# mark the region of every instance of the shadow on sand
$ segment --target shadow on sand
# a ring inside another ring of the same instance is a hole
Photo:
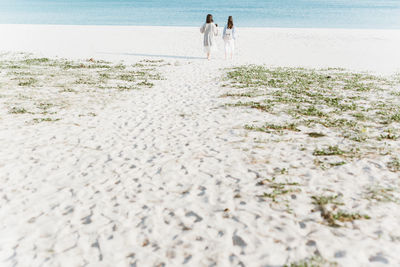
[[[126,56],[146,57],[150,57],[165,58],[185,59],[190,60],[204,60],[207,58],[203,57],[184,56],[167,55],[149,54],[131,53],[117,53],[103,52],[99,52],[99,54],[119,55]]]

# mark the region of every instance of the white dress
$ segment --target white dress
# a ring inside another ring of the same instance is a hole
[[[226,29],[225,34],[224,40],[225,46],[225,52],[228,53],[233,53],[234,51],[234,40],[232,36],[233,35],[232,30],[233,29]]]
[[[234,26],[232,29],[227,28],[227,25],[226,25],[223,32],[223,37],[225,45],[225,53],[229,54],[234,52],[236,35],[236,30]]]
[[[218,35],[218,30],[217,26],[213,23],[206,23],[200,28],[200,32],[203,33],[204,33],[204,41],[203,39],[204,50],[206,53],[210,53],[211,51],[215,51],[217,47],[216,44],[215,38],[214,37]]]

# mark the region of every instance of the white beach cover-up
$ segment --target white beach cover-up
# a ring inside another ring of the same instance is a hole
[[[225,32],[224,40],[225,46],[225,53],[233,53],[234,49],[234,39],[232,37],[233,32],[232,29],[226,29]]]
[[[228,30],[227,25],[225,25],[223,33],[223,37],[225,45],[225,52],[228,53],[233,53],[234,51],[235,46],[236,32],[235,27],[231,28],[233,29],[229,29]]]
[[[200,32],[203,33],[204,33],[204,37],[203,41],[204,49],[205,52],[210,53],[211,51],[215,51],[217,47],[216,44],[215,39],[214,37],[218,35],[218,30],[217,26],[213,23],[206,23],[200,28]]]

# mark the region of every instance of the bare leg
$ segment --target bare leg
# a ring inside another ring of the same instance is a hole
[[[207,54],[207,59],[210,60],[211,58],[211,56],[209,52]]]

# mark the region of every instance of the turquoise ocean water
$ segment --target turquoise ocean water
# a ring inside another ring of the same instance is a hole
[[[228,1],[210,0],[197,1],[183,0],[50,0],[0,0],[0,24],[57,24],[80,25],[142,25],[165,26],[199,26],[205,19],[206,13],[213,13],[216,23],[224,24],[228,15],[234,15],[235,23],[243,27],[291,27],[324,28],[358,28],[381,29],[400,29],[400,0],[232,0]]]

